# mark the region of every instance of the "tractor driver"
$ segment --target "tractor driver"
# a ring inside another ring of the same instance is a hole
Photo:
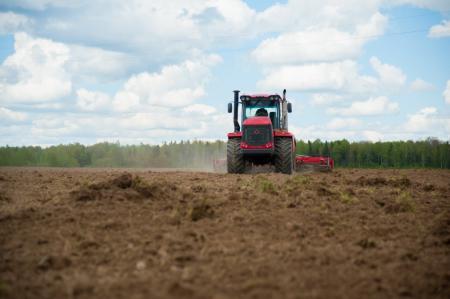
[[[268,114],[268,113],[266,109],[264,108],[260,108],[256,111],[255,116],[266,116],[267,118]]]

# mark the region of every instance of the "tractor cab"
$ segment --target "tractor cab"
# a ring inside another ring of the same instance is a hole
[[[272,125],[273,129],[280,129],[280,109],[281,97],[278,95],[243,95],[240,97],[242,105],[242,123],[244,124],[248,118],[257,117],[269,117]]]

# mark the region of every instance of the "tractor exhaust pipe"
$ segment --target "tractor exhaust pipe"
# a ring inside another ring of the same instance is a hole
[[[287,106],[286,93],[286,89],[283,90],[282,105],[282,129],[284,130],[288,130],[288,115],[287,117],[288,111]]]
[[[240,126],[238,120],[238,113],[239,95],[240,90],[234,90],[234,103],[233,114],[234,130],[235,132],[239,132],[240,130]]]

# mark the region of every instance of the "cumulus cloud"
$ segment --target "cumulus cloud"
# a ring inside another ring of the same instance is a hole
[[[389,88],[395,88],[403,86],[406,81],[406,76],[401,69],[392,65],[382,63],[377,57],[371,57],[370,62],[372,67],[378,74],[381,82],[384,88],[388,87]]]
[[[201,55],[178,64],[164,66],[160,71],[151,73],[145,72],[131,76],[116,93],[110,96],[102,92],[88,90],[80,87],[76,92],[77,96],[76,101],[77,105],[82,111],[91,112],[102,110],[108,110],[108,114],[96,114],[95,119],[89,114],[79,114],[67,117],[43,117],[33,123],[31,133],[40,134],[49,140],[58,135],[65,136],[80,136],[93,139],[114,141],[118,139],[132,143],[145,142],[160,142],[164,140],[170,140],[214,138],[218,132],[225,132],[231,129],[232,123],[229,116],[218,112],[214,107],[197,102],[205,93],[204,87],[211,75],[211,68],[221,62],[221,58],[216,55]]]
[[[92,82],[106,82],[122,78],[127,75],[128,71],[137,64],[137,60],[129,55],[120,52],[101,49],[102,48],[89,47],[69,44],[70,55],[66,65],[66,69],[74,78],[74,80],[91,83]]]
[[[368,141],[375,142],[380,141],[383,139],[384,135],[381,133],[377,131],[373,130],[365,130],[362,132],[362,136],[363,134],[365,140],[370,140]]]
[[[427,137],[432,136],[440,138],[444,140],[449,140],[450,136],[450,119],[449,117],[439,113],[437,108],[433,106],[429,106],[424,108],[413,114],[408,115],[407,121],[401,127],[404,132],[408,133],[417,138],[418,136]]]
[[[434,38],[438,38],[450,36],[450,20],[444,20],[442,23],[442,24],[435,25],[430,28],[428,35],[428,37]]]
[[[15,52],[6,58],[0,67],[0,102],[7,103],[39,103],[57,101],[71,94],[74,80],[81,82],[86,81],[94,82],[119,78],[127,69],[130,63],[125,54],[99,49],[65,44],[47,39],[37,38],[23,32],[14,34],[15,44]]]
[[[358,68],[355,61],[347,60],[330,63],[319,63],[299,65],[294,65],[282,66],[273,70],[269,71],[265,78],[257,84],[261,87],[267,89],[277,89],[286,88],[291,90],[308,91],[359,91],[361,92],[374,89],[377,83],[376,77],[362,76],[358,73]]]
[[[427,107],[422,109],[418,112],[409,116],[407,121],[404,127],[406,131],[411,132],[426,132],[431,130],[437,123],[438,119],[434,117],[437,113],[437,109],[434,107]]]
[[[1,66],[0,89],[0,102],[19,102],[26,103],[52,101],[68,95],[71,91],[72,87],[70,76],[65,69],[64,66],[69,58],[69,48],[63,44],[44,39],[36,39],[24,33],[17,33],[15,36],[15,52],[5,60]]]
[[[446,89],[444,90],[443,95],[444,99],[447,104],[450,104],[450,80],[448,80],[446,85]]]
[[[168,1],[147,1],[133,0],[125,2],[117,0],[111,0],[106,6],[104,1],[83,1],[73,4],[74,8],[62,15],[54,15],[50,18],[44,18],[36,33],[71,44],[81,44],[91,47],[101,47],[105,49],[112,49],[139,57],[140,63],[142,67],[138,72],[149,66],[171,63],[189,58],[198,51],[203,51],[214,45],[234,45],[235,41],[245,39],[250,32],[256,12],[242,0],[214,1],[195,0],[191,1],[176,0]]]
[[[187,106],[182,110],[187,113],[188,113],[204,115],[210,115],[216,112],[217,111],[216,108],[213,107],[209,105],[201,104],[195,104]]]
[[[433,85],[430,83],[419,78],[418,78],[411,82],[410,86],[413,91],[429,91],[433,89]]]
[[[0,121],[5,122],[11,122],[16,123],[14,122],[19,122],[23,121],[27,119],[27,115],[26,113],[14,111],[7,108],[1,107],[0,108]]]
[[[19,14],[13,13],[15,12],[0,12],[0,35],[3,34],[7,34],[28,29],[31,26],[32,22],[27,16]]]
[[[352,103],[349,107],[339,108],[328,108],[326,113],[347,116],[357,116],[355,115],[363,116],[378,115],[388,113],[393,113],[398,111],[399,107],[398,103],[390,101],[387,97],[381,96],[377,97],[371,98],[366,101],[357,101]]]
[[[107,108],[110,103],[110,98],[107,94],[100,92],[95,92],[89,91],[83,88],[79,89],[76,91],[77,96],[76,103],[79,108],[86,111],[94,111]]]
[[[230,120],[224,121],[224,115],[217,112],[214,107],[196,102],[206,94],[205,86],[211,76],[211,69],[222,61],[221,56],[197,54],[181,63],[163,66],[158,72],[141,72],[129,77],[115,93],[111,94],[81,87],[72,93],[73,82],[79,83],[83,76],[106,74],[124,68],[120,65],[123,58],[120,53],[55,42],[49,39],[35,38],[25,33],[16,33],[15,38],[15,52],[4,61],[0,69],[0,101],[8,105],[33,104],[33,108],[62,108],[61,104],[73,98],[75,106],[80,110],[76,113],[53,114],[33,112],[31,116],[31,125],[25,129],[29,135],[28,140],[38,140],[39,145],[79,138],[86,140],[116,139],[141,141],[160,142],[169,138],[175,140],[195,138],[211,138],[232,125]],[[27,114],[1,107],[0,116],[10,127],[13,123],[28,119]],[[98,114],[99,111],[108,111],[108,114]],[[51,81],[54,85],[46,84]]]
[[[379,13],[375,13],[370,19],[368,23],[356,27],[355,32],[351,33],[338,30],[332,27],[318,28],[308,28],[304,31],[290,32],[282,34],[275,38],[270,38],[265,40],[252,52],[252,56],[260,63],[265,64],[290,64],[297,63],[335,61],[354,58],[358,56],[364,43],[375,35],[383,33],[387,23],[387,18]]]
[[[352,129],[348,130],[333,130],[323,126],[324,125],[316,125],[298,126],[290,125],[289,130],[294,133],[297,139],[302,140],[314,140],[318,139],[325,140],[336,140],[341,139],[354,140],[358,139],[358,132]]]
[[[22,130],[21,137],[36,144],[52,144],[62,142],[72,142],[76,141],[90,144],[104,141],[115,142],[119,140],[123,143],[138,144],[142,142],[156,144],[165,141],[185,140],[189,139],[210,140],[218,138],[217,132],[221,132],[220,139],[226,138],[225,132],[232,130],[232,124],[230,116],[222,113],[187,115],[181,109],[171,113],[169,109],[158,108],[154,112],[121,113],[113,115],[107,114],[99,114],[94,118],[89,114],[82,113],[61,115],[52,113],[43,113],[28,126]],[[17,139],[11,144],[17,144]]]
[[[115,111],[122,112],[127,112],[135,110],[139,107],[140,103],[140,97],[136,93],[128,91],[119,91],[114,97],[113,103],[113,108]]]
[[[360,74],[358,64],[352,60],[347,60],[334,62],[330,62],[284,65],[265,70],[266,77],[257,83],[259,87],[265,89],[278,89],[287,88],[291,90],[321,92],[319,93],[342,91],[340,92],[361,93],[366,94],[378,91],[395,91],[405,84],[406,80],[406,76],[400,68],[392,65],[383,63],[376,57],[372,57],[370,60],[371,65],[378,75],[378,77],[369,76]]]
[[[310,101],[313,106],[318,106],[327,105],[342,101],[345,97],[342,95],[330,93],[314,93],[312,96]]]
[[[151,73],[145,72],[134,75],[125,83],[123,88],[117,94],[114,100],[114,104],[117,110],[129,110],[134,107],[141,105],[165,107],[183,107],[188,105],[205,95],[204,87],[210,75],[210,68],[221,62],[221,57],[217,55],[207,55],[191,60],[187,60],[179,64],[164,66],[160,72]]]
[[[330,130],[344,129],[350,129],[355,128],[361,125],[362,124],[360,120],[355,118],[332,118],[327,124],[327,128],[332,129]]]

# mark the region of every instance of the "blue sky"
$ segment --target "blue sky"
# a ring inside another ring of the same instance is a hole
[[[384,0],[248,1],[239,0],[151,1],[132,0],[128,1],[85,0],[76,2],[57,0],[0,0],[0,145],[47,145],[78,142],[88,144],[104,141],[118,141],[125,144],[148,143],[154,144],[166,141],[193,139],[210,140],[225,139],[226,132],[232,130],[231,115],[226,113],[226,103],[232,99],[232,90],[238,89],[245,93],[280,93],[285,87],[294,107],[289,124],[298,139],[348,140],[418,140],[430,137],[450,140],[450,2],[438,0]]]

